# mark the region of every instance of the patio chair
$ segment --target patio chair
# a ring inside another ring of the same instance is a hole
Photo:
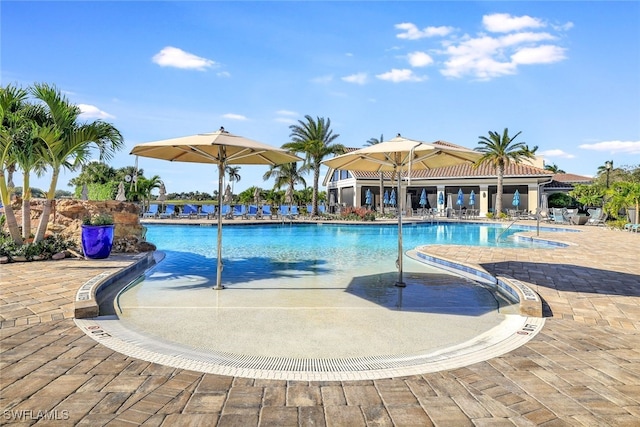
[[[273,213],[270,205],[263,205],[262,208],[262,213],[261,218],[269,217],[269,219],[274,219],[274,217],[277,218],[277,214]]]
[[[171,204],[169,205],[167,205],[165,209],[165,212],[159,214],[159,217],[164,219],[169,218],[173,218],[175,215],[175,206]]]
[[[289,216],[289,206],[287,205],[281,205],[278,212],[280,217],[283,218],[288,218]]]
[[[149,206],[149,210],[143,213],[143,218],[154,218],[158,216],[158,207],[160,207],[156,204],[152,204]]]
[[[567,224],[568,222],[565,216],[564,211],[563,209],[559,208],[552,208],[552,213],[551,215],[554,223],[559,224]]]
[[[233,213],[232,215],[234,219],[238,217],[240,217],[243,219],[247,219],[247,210],[245,205],[234,205],[233,209]]]
[[[604,212],[601,208],[594,209],[592,209],[588,210],[589,217],[588,218],[586,225],[605,225],[605,222],[607,218],[608,214]]]
[[[261,209],[256,205],[249,205],[248,210],[246,216],[247,219],[257,219],[261,217],[262,213]]]
[[[290,217],[293,219],[298,218],[299,214],[299,210],[297,205],[292,205],[290,208]]]
[[[198,212],[197,207],[191,204],[185,204],[182,209],[182,210],[178,215],[179,218],[187,218],[189,219],[196,216]]]
[[[205,205],[202,205],[202,206],[198,215],[199,218],[203,218],[210,219],[215,217],[215,205],[209,204]]]
[[[232,219],[233,217],[232,211],[230,205],[223,205],[221,209],[221,214],[224,219]]]

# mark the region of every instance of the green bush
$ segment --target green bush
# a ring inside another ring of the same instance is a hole
[[[30,261],[37,257],[44,259],[50,259],[55,254],[70,249],[77,250],[77,245],[73,240],[61,235],[53,235],[45,237],[42,241],[36,243],[28,242],[22,245],[16,244],[7,234],[0,234],[0,256],[7,256],[12,262],[17,257],[22,256]]]

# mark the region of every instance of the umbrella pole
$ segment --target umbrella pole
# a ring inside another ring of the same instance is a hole
[[[224,170],[224,162],[220,158],[219,167],[218,199],[219,203],[218,207],[217,226],[217,264],[216,285],[214,290],[222,290],[223,288],[221,283],[222,263],[222,216],[221,212],[222,204],[222,193]]]
[[[403,255],[402,232],[402,208],[401,203],[399,203],[398,216],[398,255],[397,264],[399,272],[398,280],[395,284],[395,286],[400,287],[406,287],[406,285],[403,281]],[[398,198],[401,202],[401,177],[399,173],[398,178],[397,188],[398,194]]]

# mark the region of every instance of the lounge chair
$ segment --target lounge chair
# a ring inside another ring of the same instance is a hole
[[[240,217],[244,219],[247,219],[247,210],[245,205],[234,205],[233,212],[233,218]]]
[[[224,219],[229,219],[233,218],[231,207],[230,205],[223,205],[221,209],[221,214]]]
[[[262,208],[262,213],[261,218],[265,218],[265,217],[269,216],[269,219],[272,219],[277,218],[277,214],[274,214],[271,209],[271,206],[269,205],[263,205]]]
[[[249,219],[257,219],[261,217],[262,213],[261,209],[259,209],[257,205],[249,205],[247,215],[246,213],[246,218]]]
[[[196,216],[198,212],[197,207],[191,204],[185,204],[182,209],[182,210],[178,215],[179,218],[187,218],[189,219]]]
[[[600,208],[596,208],[598,209],[592,209],[588,210],[589,217],[587,221],[586,225],[604,225],[608,215]]]
[[[564,213],[564,209],[558,208],[552,208],[552,215],[551,215],[554,222],[554,223],[559,224],[566,224],[569,222],[568,221]]]
[[[175,206],[173,205],[167,205],[165,209],[165,212],[159,214],[159,217],[162,218],[173,218],[175,215]]]
[[[143,213],[143,218],[154,218],[158,216],[158,205],[156,204],[152,204],[149,206],[149,210]]]
[[[280,217],[283,218],[288,218],[289,216],[289,206],[287,205],[281,205],[278,212]]]
[[[208,219],[214,218],[215,216],[215,205],[202,205],[200,212],[198,213],[198,217],[202,218],[206,217]]]
[[[293,220],[293,218],[298,218],[300,213],[297,205],[292,205],[290,208],[290,216]]]

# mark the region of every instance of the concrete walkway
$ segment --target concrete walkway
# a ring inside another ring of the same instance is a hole
[[[69,260],[1,265],[0,319],[1,323],[0,396],[3,424],[40,425],[110,425],[297,426],[302,425],[353,426],[576,425],[595,426],[640,425],[640,234],[582,226],[581,233],[541,234],[542,236],[571,243],[571,247],[550,249],[508,249],[455,246],[431,246],[428,251],[465,262],[479,264],[493,274],[507,274],[528,284],[545,299],[548,318],[544,328],[532,341],[509,354],[459,369],[415,376],[366,381],[287,381],[234,378],[165,367],[118,354],[94,341],[74,325],[71,306],[76,290],[89,279],[108,269],[119,269],[133,261],[125,256],[99,261]]]

